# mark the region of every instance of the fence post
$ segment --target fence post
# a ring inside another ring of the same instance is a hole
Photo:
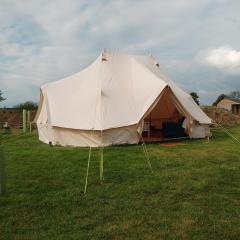
[[[26,109],[23,109],[23,133],[26,133],[26,123],[27,113]]]
[[[27,127],[29,131],[30,133],[31,131],[31,112],[32,111],[28,110],[27,119]]]
[[[6,190],[6,181],[5,170],[4,155],[3,145],[2,145],[0,141],[0,195],[2,195]]]

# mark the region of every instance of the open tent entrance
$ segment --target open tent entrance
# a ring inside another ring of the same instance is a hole
[[[186,123],[185,118],[186,120],[186,114],[182,111],[176,98],[170,88],[166,87],[162,93],[160,98],[153,108],[149,112],[144,119],[144,123],[143,130],[142,134],[144,141],[148,142],[157,141],[161,141],[174,138],[182,138],[188,136],[187,131],[185,128]]]

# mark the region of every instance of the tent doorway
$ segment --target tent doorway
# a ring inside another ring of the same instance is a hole
[[[188,136],[184,127],[184,123],[185,117],[177,108],[174,102],[172,92],[170,88],[166,88],[163,93],[161,97],[157,103],[144,119],[144,124],[143,128],[142,135],[144,141],[149,142],[161,141],[174,138],[180,138]]]

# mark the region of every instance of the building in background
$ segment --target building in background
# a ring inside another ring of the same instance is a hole
[[[225,96],[222,100],[218,102],[217,107],[218,108],[223,108],[228,110],[232,112],[233,114],[240,115],[240,100],[231,98],[232,97]]]

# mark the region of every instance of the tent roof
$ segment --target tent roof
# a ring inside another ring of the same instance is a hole
[[[202,123],[207,124],[212,122],[195,103],[189,95],[183,91],[161,73],[157,61],[151,56],[140,56],[109,52],[104,51],[90,66],[75,74],[61,80],[43,85],[41,89],[46,102],[49,120],[53,126],[76,129],[97,130],[103,130],[137,124],[161,93],[165,87],[169,86],[177,98],[192,118]]]

